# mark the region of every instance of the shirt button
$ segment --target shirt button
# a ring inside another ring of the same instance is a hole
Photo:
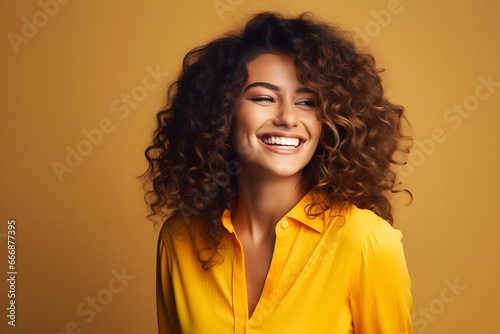
[[[281,225],[283,229],[286,229],[289,225],[288,221],[284,220],[285,221],[282,221]]]

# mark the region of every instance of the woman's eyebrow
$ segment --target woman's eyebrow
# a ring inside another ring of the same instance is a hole
[[[254,87],[263,87],[274,91],[278,91],[282,90],[277,86],[273,84],[265,82],[253,82],[255,83],[250,84],[245,88],[243,92],[245,92],[250,89]]]
[[[270,83],[264,82],[255,82],[253,83],[248,85],[243,91],[244,92],[254,87],[263,87],[277,92],[282,91],[280,87]],[[311,93],[316,94],[311,89],[304,87],[300,87],[302,88],[298,88],[296,92],[299,93]]]

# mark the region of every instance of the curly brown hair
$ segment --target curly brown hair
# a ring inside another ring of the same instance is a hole
[[[152,184],[145,197],[153,216],[162,212],[168,215],[179,213],[187,220],[203,220],[203,236],[212,252],[199,251],[199,258],[205,268],[213,267],[222,230],[221,215],[226,208],[231,208],[237,196],[236,176],[238,169],[231,141],[231,128],[235,103],[248,77],[246,65],[263,53],[294,56],[298,80],[319,95],[318,116],[323,125],[320,141],[314,157],[303,171],[304,189],[312,193],[324,194],[328,202],[343,206],[351,204],[371,210],[393,224],[392,208],[388,198],[388,193],[399,191],[393,166],[399,164],[394,158],[396,151],[409,151],[403,143],[411,139],[403,133],[402,126],[404,107],[390,103],[385,95],[379,71],[372,55],[361,51],[355,46],[349,34],[339,28],[320,22],[307,13],[294,18],[284,18],[277,13],[263,12],[252,17],[243,29],[231,32],[201,47],[195,48],[186,55],[178,79],[169,86],[166,107],[157,114],[157,125],[152,144],[145,152],[149,167],[143,176]],[[319,207],[325,208],[324,203],[317,203]]]

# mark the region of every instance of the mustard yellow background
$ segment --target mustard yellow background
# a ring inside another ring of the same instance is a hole
[[[221,0],[159,1],[8,0],[0,2],[1,107],[0,114],[0,269],[0,316],[2,333],[156,333],[154,286],[156,233],[147,218],[142,188],[136,177],[146,166],[142,153],[150,138],[156,112],[162,107],[167,83],[176,77],[183,55],[193,47],[208,41],[260,10],[278,10],[290,15],[308,11],[357,33],[358,42],[370,48],[385,71],[384,77],[391,100],[406,107],[416,142],[403,182],[416,196],[412,206],[405,206],[406,196],[397,197],[396,227],[403,231],[405,250],[413,284],[415,333],[492,333],[498,329],[500,290],[500,231],[498,215],[500,179],[498,175],[500,110],[500,34],[499,4],[491,0],[444,1],[405,0],[339,1],[279,1]],[[7,326],[7,220],[16,220],[17,243],[16,326]]]

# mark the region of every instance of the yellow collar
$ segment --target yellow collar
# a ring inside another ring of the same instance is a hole
[[[324,213],[316,217],[306,215],[309,208],[309,205],[313,203],[313,199],[311,194],[306,194],[285,216],[285,217],[293,219],[311,228],[320,233],[324,232],[323,231],[324,225]],[[231,213],[229,209],[226,209],[223,214],[221,218],[222,223],[225,228],[231,233],[235,233],[234,227],[231,221]],[[324,196],[318,195],[314,195],[321,204]]]

